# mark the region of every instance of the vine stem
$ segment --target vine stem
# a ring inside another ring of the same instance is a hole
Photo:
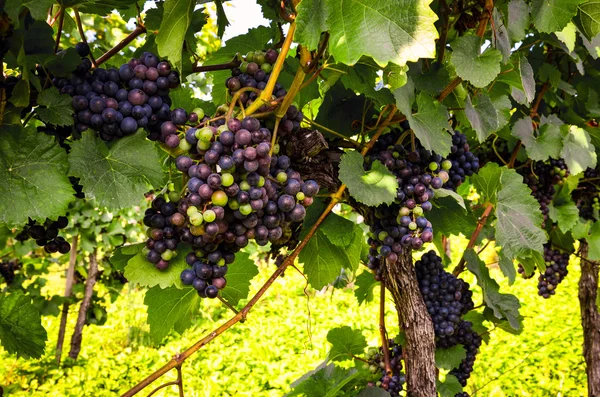
[[[235,92],[234,96],[232,98],[228,111],[225,117],[226,121],[228,121],[231,117],[233,113],[235,106],[243,93],[246,92],[251,91],[260,94],[261,91],[259,89],[252,87],[244,87]]]
[[[73,10],[75,15],[76,23],[82,42],[89,45],[83,29],[81,18],[78,9],[75,7]],[[90,49],[90,54],[89,54],[92,64],[93,67],[96,67],[96,61]]]
[[[465,251],[469,249],[474,247],[477,239],[487,220],[493,208],[493,204],[489,203],[488,202],[482,215],[479,219],[476,228],[471,237]],[[464,254],[463,255],[457,266],[453,270],[453,275],[457,276],[464,270],[466,261]]]
[[[73,287],[75,271],[75,267],[77,259],[78,239],[78,234],[72,237],[70,254],[69,259],[69,266],[67,272],[66,284],[64,297],[67,298],[71,297]],[[58,365],[61,361],[64,340],[69,309],[69,304],[68,299],[66,299],[63,305],[61,316],[55,356]]]
[[[318,228],[341,199],[346,189],[346,185],[343,183],[332,197],[331,201],[308,232],[306,236],[294,250],[274,272],[260,289],[240,311],[226,322],[201,339],[182,353],[175,356],[166,364],[147,377],[128,391],[123,394],[122,397],[130,397],[135,395],[170,370],[179,366],[189,357],[201,348],[210,342],[237,323],[245,319],[248,313],[280,275],[285,271],[288,266],[292,265],[299,254],[305,247],[316,232]],[[362,156],[366,155],[373,146],[385,128],[385,125],[382,125],[371,140],[361,152]],[[397,110],[394,106],[386,121],[388,121],[393,117]]]
[[[386,289],[383,283],[381,283],[380,290],[380,296],[379,319],[379,328],[382,345],[382,349],[384,357],[385,369],[387,375],[392,376],[392,372],[390,356],[387,334],[385,323],[385,291]]]
[[[307,122],[312,125],[341,139],[350,143],[356,148],[357,148],[361,145],[359,143],[352,139],[347,137],[342,134],[328,128],[317,123],[313,120],[308,118],[305,115],[304,120]]]
[[[62,5],[59,12],[58,26],[56,40],[54,51],[55,55],[56,54],[60,45],[60,40],[61,38],[64,21],[65,9]]]
[[[104,54],[99,58],[97,59],[96,64],[98,66],[105,62],[117,53],[126,46],[132,41],[139,36],[147,31],[145,25],[138,24],[134,30],[126,37],[120,42]]]
[[[203,65],[201,66],[197,65],[192,68],[192,71],[195,73],[213,71],[232,69],[241,65],[241,61],[239,60],[237,54],[230,62],[226,63],[211,65]]]

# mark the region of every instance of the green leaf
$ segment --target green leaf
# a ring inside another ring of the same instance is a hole
[[[498,9],[499,8],[494,7],[492,13],[492,18],[494,23],[492,26],[493,32],[492,39],[492,43],[495,48],[500,51],[502,55],[502,59],[504,64],[508,63],[511,53],[511,48],[512,46],[503,15]]]
[[[331,361],[340,361],[351,360],[355,356],[362,355],[367,345],[366,339],[360,330],[352,328],[348,326],[341,326],[343,327],[334,328],[329,331],[327,335],[327,341],[332,344],[332,346],[329,352],[329,357]]]
[[[454,397],[463,391],[463,389],[460,383],[456,377],[452,375],[447,374],[444,382],[440,382],[439,380],[436,380],[436,386],[439,393],[441,397]]]
[[[137,243],[139,244],[134,244],[122,246],[115,249],[109,260],[109,261],[118,271],[123,271],[131,258],[141,252],[142,249],[145,245],[145,243]]]
[[[361,305],[366,302],[371,302],[374,297],[373,291],[375,287],[380,285],[380,282],[376,281],[373,274],[367,271],[363,271],[362,273],[358,275],[354,283],[357,288],[356,288],[354,292],[358,302],[360,306]]]
[[[557,223],[561,231],[566,232],[570,230],[578,223],[579,219],[579,210],[574,202],[570,201],[561,205],[555,205],[552,202],[549,206],[549,211],[548,215],[553,222]]]
[[[17,83],[13,88],[12,93],[9,99],[8,98],[8,102],[12,103],[16,107],[25,107],[29,105],[30,89],[29,82],[24,80],[25,79],[20,79]]]
[[[52,87],[43,91],[38,95],[37,102],[40,107],[36,108],[36,112],[40,118],[45,123],[60,126],[68,126],[74,124],[73,115],[72,101],[70,96],[65,94],[60,94],[57,88]]]
[[[398,108],[405,114],[410,125],[416,136],[424,147],[428,150],[434,151],[442,156],[447,156],[450,152],[452,137],[445,131],[449,131],[450,127],[448,123],[448,112],[445,106],[430,96],[422,92],[416,97],[418,112],[413,114],[411,107],[411,96],[403,97],[405,90],[412,86],[407,85],[394,92]]]
[[[507,27],[511,41],[516,42],[523,40],[526,35],[526,31],[529,26],[529,18],[530,12],[529,5],[523,0],[511,0],[508,5],[508,17],[507,19],[509,22]]]
[[[501,127],[501,121],[500,116],[490,97],[484,91],[476,95],[472,103],[470,95],[468,95],[465,104],[465,113],[473,129],[476,131],[479,142],[483,142],[494,132],[498,131]]]
[[[28,358],[40,358],[44,352],[47,339],[47,333],[41,323],[40,313],[33,305],[30,298],[19,291],[8,294],[6,293],[0,293],[0,341],[5,350],[11,354],[15,354],[19,357]]]
[[[220,292],[222,297],[233,306],[237,305],[239,301],[248,297],[251,281],[258,273],[258,269],[255,262],[249,258],[249,254],[244,252],[236,253],[235,261],[228,266],[228,271],[226,276],[227,284],[225,288]]]
[[[389,85],[391,90],[393,91],[403,86],[407,81],[407,73],[408,69],[407,65],[401,66],[391,63],[389,63],[383,71],[383,79],[384,83]]]
[[[574,52],[576,42],[577,34],[577,29],[575,25],[570,21],[561,32],[555,32],[555,34],[560,41],[562,41],[570,52]]]
[[[466,35],[452,42],[453,53],[452,51],[451,62],[454,66],[457,74],[461,78],[470,82],[476,87],[481,88],[486,86],[494,80],[501,70],[500,63],[502,59],[502,54],[496,49],[490,48],[480,54],[482,42],[480,37],[471,35]]]
[[[453,199],[465,210],[466,210],[466,208],[464,200],[462,196],[452,190],[441,188],[439,189],[434,189],[435,195],[435,197],[449,197]]]
[[[165,0],[163,16],[156,40],[157,48],[160,55],[166,57],[181,70],[183,66],[182,62],[183,44],[187,30],[190,25],[192,17],[195,2],[192,0]]]
[[[376,206],[384,203],[391,204],[396,197],[396,192],[398,188],[398,183],[394,175],[380,162],[376,160],[372,164],[371,170],[364,172],[363,163],[363,158],[361,154],[355,151],[350,151],[342,156],[339,167],[339,179],[348,186],[349,193],[358,201],[369,206]]]
[[[535,161],[544,161],[551,157],[554,158],[559,158],[560,152],[562,148],[562,135],[560,131],[560,126],[552,120],[561,121],[557,119],[543,119],[538,133],[535,137],[533,126],[533,120],[528,115],[514,123],[512,130],[512,135],[521,140],[530,158]]]
[[[596,221],[590,229],[590,234],[587,238],[589,252],[588,250],[588,259],[594,261],[600,261],[600,221]]]
[[[330,31],[329,52],[338,61],[352,66],[364,55],[370,56],[382,67],[391,62],[401,66],[405,65],[407,61],[415,61],[421,58],[433,58],[435,54],[435,41],[438,37],[437,30],[434,26],[437,16],[430,8],[428,0],[390,0],[383,2],[379,1],[357,0],[346,1],[340,0],[304,0],[298,7],[296,40],[312,49],[316,49],[322,32]]]
[[[542,33],[551,33],[563,30],[565,27],[576,14],[578,9],[578,5],[583,1],[580,0],[533,0],[531,4],[531,13],[535,27]]]
[[[4,126],[0,143],[0,223],[6,224],[11,227],[25,224],[29,218],[37,221],[44,222],[46,218],[56,218],[66,213],[69,204],[74,198],[74,193],[67,175],[68,170],[66,153],[55,141],[46,135],[39,133],[33,128],[24,128],[20,126]]]
[[[188,287],[181,289],[174,287],[170,287],[165,289],[155,286],[147,291],[144,299],[144,303],[148,308],[148,319],[147,321],[150,326],[150,335],[156,343],[160,343],[177,324],[178,332],[180,333],[191,325],[191,319],[198,309],[200,299],[195,289]]]
[[[481,259],[477,255],[473,249],[467,249],[464,255],[466,260],[467,268],[476,276],[478,284],[482,289],[484,300],[487,306],[492,309],[496,318],[500,319],[505,318],[514,330],[521,330],[521,324],[519,311],[520,305],[518,298],[510,294],[503,294],[499,292],[499,286],[495,280],[490,277],[489,270]]]
[[[591,0],[583,4],[579,5],[579,18],[581,30],[588,40],[590,40],[600,33],[600,1],[595,0]]]
[[[433,229],[446,236],[462,234],[466,236],[469,236],[475,228],[477,221],[471,212],[468,212],[463,208],[453,199],[448,197],[449,198],[437,198],[434,202],[435,208],[427,214],[427,217],[433,225]]]
[[[124,271],[124,275],[130,283],[139,285],[150,288],[157,286],[163,289],[173,286],[179,288],[184,288],[180,278],[181,272],[189,267],[185,261],[185,257],[189,250],[179,250],[174,258],[170,261],[167,269],[162,271],[157,269],[154,265],[147,260],[142,252],[138,253],[129,260]]]
[[[339,391],[347,384],[358,378],[362,374],[353,368],[345,369],[337,366],[332,363],[315,371],[311,371],[309,376],[304,376],[300,379],[292,383],[293,390],[285,396],[326,397],[336,397],[340,395]]]
[[[378,74],[380,67],[367,57],[362,57],[358,63],[351,67],[343,64],[336,64],[332,65],[332,72],[340,74],[339,78],[345,87],[359,93],[363,94],[367,97],[373,99],[374,102],[380,106],[393,102],[394,98],[390,91],[386,88],[376,89],[376,82],[379,77]],[[401,69],[398,66],[396,70]],[[406,82],[406,74],[404,78]]]
[[[478,192],[484,199],[491,203],[495,203],[497,200],[497,192],[500,188],[500,178],[504,170],[497,165],[488,163],[485,167],[481,168],[479,172],[471,177],[471,181]]]
[[[530,104],[534,100],[536,91],[535,88],[535,84],[534,73],[532,68],[527,59],[523,54],[519,54],[515,61],[514,65],[518,72],[520,78],[522,89],[527,99],[527,104]]]
[[[218,31],[217,33],[220,39],[223,35],[224,31],[226,27],[230,25],[230,23],[224,11],[223,4],[223,0],[215,0],[215,2],[217,9],[217,17]]]
[[[435,359],[436,367],[441,369],[450,370],[458,368],[462,360],[466,359],[466,351],[463,345],[458,345],[448,348],[437,348],[435,352]]]
[[[578,174],[588,168],[595,168],[597,161],[597,157],[594,146],[591,143],[590,135],[583,129],[577,126],[571,125],[572,126],[564,125],[562,129],[564,134],[563,147],[561,152],[561,156],[565,161],[571,174]]]
[[[153,143],[145,139],[145,131],[140,131],[134,135],[120,138],[109,150],[106,146],[105,142],[98,138],[93,131],[85,131],[82,135],[82,139],[74,142],[71,146],[72,150],[68,157],[71,167],[70,174],[79,178],[87,197],[94,197],[98,205],[116,210],[133,206],[140,203],[144,194],[153,187],[161,185],[163,178],[160,156]]]
[[[354,231],[355,227],[359,227],[355,223],[334,213],[330,213],[320,226],[320,230],[325,234],[331,243],[341,247],[346,247],[350,245],[354,238]]]

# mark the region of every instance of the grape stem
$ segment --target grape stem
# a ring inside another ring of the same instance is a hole
[[[56,54],[60,45],[60,41],[62,33],[64,21],[65,9],[62,5],[59,12],[58,26],[56,40],[54,51],[55,55]]]
[[[473,233],[465,250],[465,252],[469,249],[474,247],[477,239],[486,222],[494,207],[492,203],[488,203],[482,215],[479,219],[475,230]],[[466,260],[464,254],[463,255],[457,266],[453,269],[452,274],[457,277],[465,268]]]
[[[73,9],[75,15],[76,23],[82,42],[89,45],[83,29],[81,18],[79,12],[77,8]],[[90,49],[90,53],[89,56],[93,67],[96,67],[96,61]]]
[[[308,118],[305,115],[304,120],[306,121],[310,124],[322,130],[343,140],[352,144],[355,148],[359,148],[360,144],[354,140],[345,136],[342,134],[328,128],[317,123],[313,120]]]
[[[253,87],[244,87],[237,91],[236,91],[230,103],[228,111],[226,115],[226,121],[229,121],[233,113],[236,104],[240,98],[243,93],[246,92],[251,91],[257,93],[257,95],[261,93],[262,92],[258,89]],[[247,109],[246,112],[248,114]]]
[[[108,51],[99,58],[97,59],[96,64],[98,66],[105,62],[120,51],[132,41],[139,36],[147,31],[145,26],[139,23],[134,30],[130,34]]]
[[[220,64],[210,65],[201,65],[203,66],[196,65],[191,69],[195,73],[214,71],[231,69],[237,67],[241,65],[241,61],[236,53],[236,56],[229,62]]]
[[[219,294],[217,297],[222,303],[237,315],[239,313],[237,309],[236,309],[228,302]]]

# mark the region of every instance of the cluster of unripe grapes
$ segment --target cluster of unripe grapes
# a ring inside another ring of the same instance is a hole
[[[390,362],[392,372],[391,376],[386,373],[385,363],[383,351],[381,347],[379,349],[373,348],[369,348],[366,354],[366,359],[369,363],[369,369],[373,374],[380,373],[381,375],[380,379],[374,383],[370,383],[369,386],[373,386],[380,387],[387,391],[392,397],[399,397],[406,379],[404,374],[402,371],[403,367],[402,362],[402,347],[392,339],[388,339]]]
[[[53,83],[61,92],[73,96],[72,105],[75,111],[75,129],[79,132],[91,129],[98,131],[101,138],[108,141],[135,133],[140,128],[145,128],[150,132],[149,139],[159,140],[174,148],[180,143],[174,139],[169,137],[174,134],[168,127],[162,128],[165,121],[174,124],[185,124],[188,120],[188,114],[182,109],[170,110],[171,101],[169,95],[170,89],[176,88],[180,85],[179,73],[173,70],[167,61],[161,61],[156,55],[146,52],[140,58],[131,60],[118,69],[114,68],[107,69],[99,68],[92,69],[92,63],[87,57],[91,51],[86,43],[78,43],[76,48],[82,58],[81,64],[77,67],[70,78],[54,78]]]
[[[149,227],[146,248],[146,258],[161,270],[167,268],[180,242],[191,245],[194,252],[185,259],[190,267],[181,273],[182,282],[195,288],[200,296],[214,298],[226,284],[227,266],[234,261],[236,253],[254,239],[258,245],[265,245],[269,242],[281,244],[290,239],[293,226],[302,222],[306,214],[306,207],[311,204],[319,189],[318,184],[311,180],[303,181],[299,173],[292,169],[289,157],[271,155],[271,131],[260,124],[258,119],[247,117],[240,121],[234,118],[218,128],[210,126],[200,129],[190,128],[186,133],[186,142],[196,149],[197,154],[181,155],[176,160],[176,168],[188,178],[183,197],[173,192],[168,195],[169,202],[163,198],[155,199],[143,222]]]
[[[25,241],[29,239],[34,239],[37,245],[44,248],[45,252],[50,253],[58,253],[65,254],[69,252],[71,248],[70,244],[61,236],[58,235],[60,229],[65,229],[68,225],[68,218],[65,216],[61,216],[56,220],[46,219],[45,224],[40,224],[35,221],[30,220],[23,231],[16,238],[21,241]]]

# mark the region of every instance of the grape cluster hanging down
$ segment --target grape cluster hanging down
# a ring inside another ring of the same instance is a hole
[[[15,278],[15,271],[22,269],[22,264],[16,259],[6,260],[0,261],[0,276],[2,276],[7,285],[11,285]]]
[[[384,205],[370,209],[365,218],[370,227],[370,233],[368,242],[370,246],[368,267],[375,272],[376,279],[381,277],[383,259],[395,264],[400,253],[405,249],[420,249],[424,243],[433,241],[433,232],[431,224],[424,215],[433,208],[430,201],[435,195],[434,189],[445,188],[456,189],[465,179],[479,168],[479,160],[470,151],[464,135],[458,132],[454,133],[450,157],[446,159],[425,149],[419,144],[412,151],[397,142],[401,135],[402,131],[395,131],[380,138],[366,158],[367,166],[377,160],[384,164],[396,177],[399,185],[395,202],[390,205]]]
[[[600,220],[600,166],[594,169],[590,168],[586,169],[577,189],[573,191],[573,198],[579,210],[580,216],[585,220],[591,220],[593,221]]]
[[[459,344],[463,345],[466,351],[466,357],[460,362],[459,367],[451,370],[450,374],[456,377],[463,387],[466,386],[468,380],[473,370],[475,360],[482,342],[482,338],[472,329],[472,323],[468,321],[461,321],[454,335],[439,338],[436,344],[436,347],[443,348],[449,348]]]
[[[270,155],[271,130],[263,127],[256,118],[247,117],[242,120],[230,119],[225,126],[217,128],[210,126],[200,129],[190,128],[186,133],[186,140],[197,147],[198,155],[177,157],[176,162],[177,169],[189,177],[184,195],[180,198],[177,194],[169,194],[169,201],[157,196],[144,219],[144,224],[149,227],[146,248],[146,258],[159,269],[166,270],[179,242],[190,244],[195,252],[185,257],[189,267],[181,273],[182,283],[195,287],[200,296],[214,298],[226,284],[227,266],[234,261],[235,253],[248,244],[249,240],[254,240],[260,245],[265,245],[269,242],[280,244],[291,237],[291,230],[305,218],[307,206],[311,204],[319,189],[318,184],[311,180],[303,181],[298,173],[292,169],[289,157]]]
[[[381,347],[379,349],[373,348],[369,348],[366,355],[366,359],[370,364],[370,369],[372,373],[382,373],[380,378],[375,384],[369,384],[369,386],[375,386],[380,387],[387,391],[392,397],[399,397],[401,391],[406,380],[403,371],[402,358],[402,347],[392,339],[388,339],[389,349],[390,363],[392,371],[392,377],[386,374],[385,364],[383,351]]]
[[[173,70],[167,61],[161,61],[156,55],[146,52],[138,59],[132,59],[118,69],[114,68],[107,69],[99,68],[92,69],[91,61],[87,58],[90,48],[84,43],[79,43],[76,48],[83,59],[70,78],[54,78],[53,83],[61,92],[72,96],[72,105],[75,111],[75,129],[80,132],[90,129],[96,130],[104,141],[108,141],[135,133],[140,128],[146,128],[149,132],[149,139],[161,141],[173,148],[178,146],[179,142],[176,125],[184,125],[188,120],[188,114],[182,109],[170,110],[171,101],[169,95],[169,90],[178,87],[180,83],[179,74]]]
[[[65,254],[69,252],[71,248],[70,244],[61,236],[58,235],[60,229],[65,229],[68,225],[68,218],[65,216],[61,216],[56,220],[46,219],[43,225],[36,222],[30,219],[24,230],[16,237],[20,241],[25,241],[29,239],[34,239],[37,245],[44,248],[45,252],[50,253],[58,253]]]
[[[555,294],[556,288],[564,279],[568,273],[567,267],[568,267],[570,254],[564,253],[551,247],[551,243],[544,244],[544,258],[546,265],[546,270],[538,277],[538,294],[546,299]]]

